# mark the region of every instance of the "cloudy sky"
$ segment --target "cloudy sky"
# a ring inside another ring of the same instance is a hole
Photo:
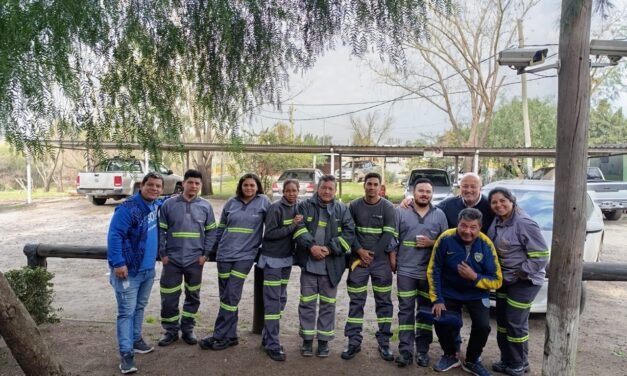
[[[393,130],[390,135],[395,138],[414,140],[423,134],[432,135],[441,134],[450,127],[447,116],[425,101],[418,99],[390,103],[367,109],[376,104],[408,93],[407,92],[387,86],[371,71],[366,62],[351,56],[348,50],[343,48],[325,53],[312,69],[304,74],[293,74],[290,78],[290,90],[286,97],[295,97],[282,107],[282,112],[268,107],[256,113],[244,128],[256,130],[270,127],[277,121],[287,122],[289,103],[293,103],[296,132],[332,135],[335,144],[349,144],[351,136],[349,112],[355,112],[354,116],[364,117],[370,112],[377,111],[380,117],[388,115],[393,118]],[[545,45],[549,50],[549,56],[557,53],[559,28],[560,0],[541,0],[524,21],[525,45]],[[528,92],[529,97],[547,98],[555,101],[557,96],[557,79],[529,75]],[[513,70],[503,67],[500,72],[505,75],[505,82],[510,84],[500,93],[505,99],[520,95],[520,79]],[[614,102],[627,112],[627,93]],[[626,9],[627,0],[612,0],[617,9]],[[555,71],[545,71],[542,76],[555,76]],[[593,26],[600,21],[598,17],[593,17]],[[627,64],[624,58],[619,64]],[[375,56],[371,56],[375,60],[379,59]]]

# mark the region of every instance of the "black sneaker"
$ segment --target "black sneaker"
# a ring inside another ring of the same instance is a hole
[[[418,352],[416,356],[416,362],[418,366],[423,367],[428,367],[430,360],[428,353],[424,352]]]
[[[140,338],[138,341],[134,342],[133,347],[134,353],[144,354],[152,352],[154,349],[154,347],[147,344],[143,339],[144,338]]]
[[[378,349],[379,354],[383,360],[388,361],[393,361],[394,359],[394,355],[389,346],[387,345],[380,345],[379,344]]]
[[[349,343],[347,347],[341,354],[341,358],[347,360],[349,360],[355,357],[357,353],[361,352],[361,346],[352,344]]]
[[[318,348],[317,346],[316,356],[321,358],[325,358],[329,356],[329,352],[328,341],[320,340],[318,340]]]
[[[507,363],[505,361],[501,360],[492,364],[492,370],[499,373],[507,373],[505,369],[510,368],[516,372],[516,371],[520,372],[520,370],[515,368],[508,367]],[[530,366],[528,362],[524,363],[523,373],[527,373],[530,372]]]
[[[184,332],[181,337],[185,343],[186,343],[189,345],[196,345],[198,342],[197,338],[193,332]]]
[[[215,337],[211,336],[206,336],[208,337],[203,338],[199,341],[198,342],[199,347],[204,350],[212,349],[211,348],[212,344],[216,341]]]
[[[217,351],[223,350],[228,348],[229,347],[235,346],[239,344],[238,338],[227,338],[223,339],[219,339],[221,340],[216,339],[212,344],[210,348],[211,349]]]
[[[462,363],[462,369],[466,372],[471,374],[475,376],[491,376],[491,373],[482,365],[480,361],[475,361],[477,362],[466,362]]]
[[[300,352],[303,357],[312,357],[313,355],[313,340],[303,340],[303,343],[301,347]]]
[[[120,370],[122,374],[128,374],[132,373],[137,372],[138,369],[135,366],[133,352],[128,352],[130,353],[125,353],[121,354],[121,361],[119,367]]]
[[[286,360],[286,356],[284,352],[281,350],[274,350],[266,349],[265,351],[270,358],[275,361],[284,361]]]
[[[400,356],[396,357],[395,362],[396,363],[398,367],[405,367],[413,363],[413,357],[412,353],[406,350],[402,350],[399,355]]]
[[[518,368],[509,367],[509,366],[505,368],[504,373],[511,376],[522,376],[526,373],[530,371],[530,367],[528,363],[527,362],[524,366],[516,367]]]
[[[178,337],[178,333],[166,332],[160,339],[158,343],[158,346],[162,347],[171,345],[173,343],[178,340],[179,336]]]

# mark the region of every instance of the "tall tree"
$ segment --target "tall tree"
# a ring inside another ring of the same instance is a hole
[[[622,144],[627,142],[627,119],[620,108],[617,110],[613,109],[609,101],[604,99],[600,101],[598,105],[590,111],[589,124],[589,143],[592,145],[615,144]]]
[[[487,138],[485,146],[497,148],[520,148],[524,147],[522,104],[520,98],[515,98],[510,101],[500,106],[494,113],[492,118],[493,123]],[[532,147],[539,148],[554,148],[556,136],[556,123],[557,109],[555,104],[547,100],[535,99],[530,99],[528,103],[532,140]]]
[[[484,145],[492,124],[492,114],[504,79],[499,73],[500,67],[497,62],[498,52],[512,44],[516,35],[516,19],[524,18],[530,9],[537,4],[539,0],[479,0],[481,1],[462,2],[454,9],[450,17],[437,13],[428,25],[426,31],[429,36],[425,41],[409,37],[402,44],[417,57],[416,63],[408,64],[405,70],[399,71],[392,69],[376,69],[389,85],[401,88],[425,100],[433,106],[447,115],[458,145],[471,147]],[[464,137],[464,125],[468,127],[469,133]],[[470,168],[470,158],[466,167]]]
[[[352,144],[359,146],[373,146],[380,145],[381,140],[390,133],[393,125],[393,120],[391,117],[387,116],[380,120],[377,112],[372,112],[367,114],[363,120],[360,118],[351,116],[350,120],[353,133],[353,137]]]

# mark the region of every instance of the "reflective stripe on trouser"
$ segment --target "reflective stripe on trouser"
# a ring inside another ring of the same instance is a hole
[[[300,298],[298,310],[300,326],[299,334],[303,339],[310,340],[316,337],[320,340],[328,341],[334,338],[335,330],[335,315],[337,287],[332,285],[327,275],[316,275],[301,269],[300,284]],[[319,302],[318,314],[316,319],[316,310]]]
[[[528,320],[530,311],[531,303],[535,298],[541,287],[532,284],[528,281],[518,281],[516,283],[504,286],[497,291],[496,309],[497,327],[497,341],[501,354],[501,359],[511,367],[516,368],[521,366],[528,360]]]
[[[264,281],[263,290],[264,312],[264,328],[262,334],[262,343],[264,343],[266,349],[273,350],[280,350],[280,319],[285,308],[287,300],[287,282],[289,279],[291,271],[291,267],[277,268],[271,268],[267,266],[263,268]]]
[[[364,308],[367,298],[367,288],[369,276],[371,278],[378,325],[378,330],[376,333],[377,342],[383,346],[388,346],[391,335],[391,326],[393,315],[393,306],[391,298],[392,282],[392,273],[386,256],[384,261],[376,261],[367,268],[358,267],[349,273],[347,281],[347,289],[350,300],[348,316],[344,332],[345,336],[348,337],[350,344],[357,345],[361,344],[363,337],[362,333],[364,312]]]
[[[428,352],[433,339],[432,328],[432,324],[418,318],[418,310],[422,307],[431,309],[432,305],[428,293],[428,281],[416,279],[407,276],[397,275],[397,281],[399,308],[398,314],[399,328],[399,351],[408,351],[414,354],[414,343],[416,343],[416,352]]]
[[[195,320],[200,304],[200,289],[202,278],[202,273],[203,267],[196,262],[186,267],[181,267],[171,262],[163,266],[160,281],[161,311],[161,323],[164,330],[174,333],[178,333],[179,329],[184,332],[189,332],[193,331],[195,324]],[[179,301],[181,293],[185,288],[185,297],[182,314],[179,311]]]
[[[215,321],[213,337],[220,340],[226,338],[237,338],[238,311],[237,307],[241,298],[244,282],[255,260],[244,260],[246,261],[226,262],[217,262],[219,278],[219,286],[220,306],[218,314]]]

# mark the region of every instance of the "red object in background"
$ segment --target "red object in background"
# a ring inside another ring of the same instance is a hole
[[[384,197],[385,199],[386,195],[386,189],[385,185],[381,185],[381,190],[380,188],[379,195],[380,197]]]
[[[314,183],[310,182],[309,182],[306,187],[306,191],[309,192],[313,192],[315,188],[315,187]]]
[[[76,187],[79,187],[80,185],[80,177],[78,174],[76,177]]]
[[[114,176],[114,186],[117,187],[123,186],[122,185],[122,176],[118,175]]]

